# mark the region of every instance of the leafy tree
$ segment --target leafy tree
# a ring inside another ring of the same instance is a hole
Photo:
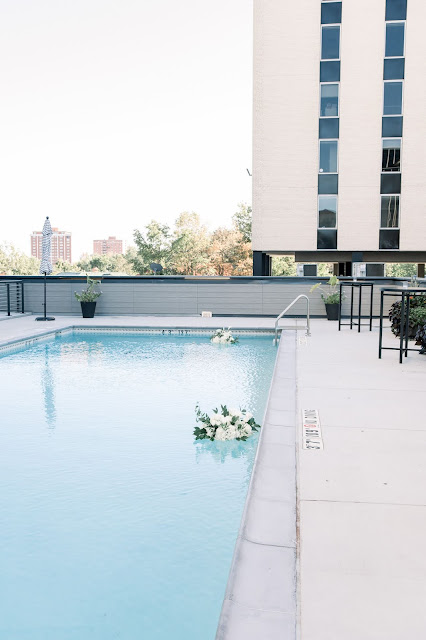
[[[389,262],[386,266],[386,275],[389,277],[411,277],[417,275],[417,264],[397,263],[389,264]]]
[[[252,237],[252,207],[242,202],[238,204],[238,209],[236,213],[232,217],[234,227],[241,233],[243,243],[251,243]]]
[[[89,272],[95,269],[102,273],[122,273],[130,275],[134,275],[133,267],[131,262],[128,257],[128,251],[125,255],[119,254],[107,254],[97,255],[99,254],[90,255],[86,254],[82,256],[75,266],[76,270],[85,272]]]
[[[178,218],[175,223],[174,237],[170,248],[169,269],[171,273],[182,275],[211,275],[213,273],[210,263],[208,252],[210,241],[209,235],[205,226],[201,225],[199,215],[193,212],[183,212]]]
[[[149,265],[154,262],[162,265],[165,271],[167,270],[170,257],[172,238],[172,234],[168,225],[164,225],[154,220],[152,220],[145,228],[145,234],[136,229],[134,231],[134,239],[137,250],[130,258],[134,271],[139,274],[153,273]]]
[[[252,275],[252,256],[251,245],[243,240],[242,234],[236,229],[219,228],[211,235],[210,254],[210,262],[214,270],[214,274],[227,276],[234,275]]]
[[[26,254],[16,248],[11,244],[0,245],[0,273],[4,275],[38,275],[39,271],[40,261],[36,258],[27,256]]]
[[[272,261],[272,276],[296,276],[297,274],[296,264],[293,256],[273,256]]]
[[[53,271],[54,275],[66,272],[72,272],[81,271],[75,265],[66,261],[62,260],[58,260],[53,266]]]

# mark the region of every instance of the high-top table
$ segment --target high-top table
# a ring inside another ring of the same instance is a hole
[[[361,281],[351,281],[349,282],[340,282],[339,309],[339,321],[338,330],[340,331],[342,326],[350,326],[351,331],[353,326],[353,325],[358,326],[358,332],[360,332],[362,326],[369,326],[369,330],[372,331],[373,309],[373,290],[374,286],[373,283]],[[343,288],[345,287],[351,287],[350,323],[342,323],[342,310]],[[364,287],[370,288],[370,299],[369,318],[369,322],[365,323],[361,323],[362,312],[361,314],[362,306],[362,295]],[[354,321],[354,290],[358,288],[359,294],[357,322]]]
[[[379,358],[381,358],[383,350],[395,350],[399,351],[399,362],[402,363],[403,355],[407,356],[409,351],[420,351],[420,349],[408,347],[409,333],[409,324],[410,300],[415,294],[426,295],[426,288],[421,288],[415,287],[413,288],[381,288],[380,313],[379,351]],[[401,319],[400,324],[399,347],[382,347],[383,335],[383,317],[384,297],[395,296],[400,297],[401,303]]]

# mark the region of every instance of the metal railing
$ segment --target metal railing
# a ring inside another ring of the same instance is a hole
[[[278,341],[278,324],[280,319],[286,314],[288,310],[294,306],[296,302],[303,298],[306,299],[306,327],[302,327],[306,329],[306,335],[310,337],[310,304],[308,296],[301,294],[291,302],[281,314],[276,318],[275,323],[275,331],[274,344],[277,345]]]
[[[19,313],[24,313],[24,284],[22,280],[0,280],[0,311],[6,311],[6,315],[10,316],[12,312]]]

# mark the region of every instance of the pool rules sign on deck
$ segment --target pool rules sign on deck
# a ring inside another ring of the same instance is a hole
[[[302,409],[303,440],[303,449],[318,450],[323,450],[323,443],[320,420],[318,410],[314,409]]]

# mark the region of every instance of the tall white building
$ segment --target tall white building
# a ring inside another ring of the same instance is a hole
[[[255,275],[269,275],[271,255],[293,253],[297,262],[333,262],[339,264],[339,273],[350,275],[352,262],[407,262],[424,263],[426,259],[426,70],[426,3],[422,0],[300,0],[293,2],[278,0],[254,0],[254,130],[253,153],[253,242]]]

